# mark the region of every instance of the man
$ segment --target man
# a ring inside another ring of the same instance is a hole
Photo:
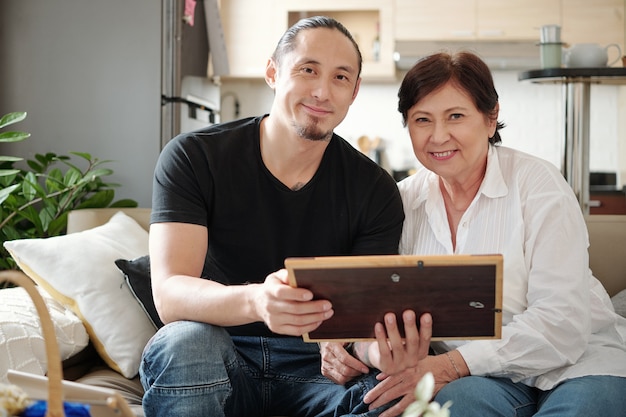
[[[361,55],[352,35],[339,23],[323,16],[301,20],[284,34],[266,67],[265,80],[276,95],[269,115],[231,122],[176,137],[164,148],[155,172],[150,247],[153,292],[158,311],[165,325],[146,346],[140,372],[145,391],[144,409],[147,416],[252,416],[273,415],[312,416],[347,415],[361,405],[362,395],[376,382],[366,366],[361,364],[358,373],[367,374],[351,385],[337,384],[322,375],[318,344],[305,344],[300,336],[313,330],[334,314],[329,300],[314,300],[311,291],[289,287],[283,260],[289,256],[396,254],[404,215],[397,188],[391,176],[333,132],[356,97],[360,85]]]

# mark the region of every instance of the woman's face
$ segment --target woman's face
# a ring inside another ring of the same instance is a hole
[[[407,117],[407,124],[414,152],[420,163],[450,183],[462,184],[474,181],[477,175],[482,176],[485,170],[488,147],[488,139],[494,135],[497,125],[497,114],[491,119],[478,110],[468,93],[451,82],[448,82],[419,101],[408,110]]]

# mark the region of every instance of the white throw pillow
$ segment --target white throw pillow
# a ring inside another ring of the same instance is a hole
[[[11,369],[41,375],[45,375],[48,369],[44,338],[42,333],[38,314],[34,304],[26,290],[20,287],[0,289],[0,383],[8,384],[7,371]],[[53,323],[60,354],[62,360],[68,359],[78,353],[86,347],[90,339],[81,320],[74,314],[53,298],[38,286],[39,292],[44,300],[50,314]]]
[[[624,317],[626,317],[626,289],[624,289],[617,294],[612,297],[612,302],[614,306],[615,312]]]
[[[3,244],[22,270],[56,299],[73,311],[82,320],[97,351],[109,366],[129,379],[137,375],[143,347],[155,332],[155,328],[135,299],[127,285],[123,275],[115,265],[115,260],[120,258],[131,259],[148,254],[148,232],[133,219],[122,212],[118,212],[105,224],[86,231],[43,239],[25,239],[8,241]]]

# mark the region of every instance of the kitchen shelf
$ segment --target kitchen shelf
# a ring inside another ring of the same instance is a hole
[[[556,84],[582,82],[593,84],[604,84],[621,85],[626,84],[626,68],[620,67],[604,67],[602,68],[552,68],[532,70],[525,71],[518,74],[518,81],[529,80],[536,83],[551,84]]]

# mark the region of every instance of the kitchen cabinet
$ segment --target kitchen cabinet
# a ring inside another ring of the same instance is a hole
[[[395,0],[394,27],[396,41],[465,39],[469,39],[474,36],[475,26],[475,0],[460,1],[456,0],[441,0],[437,1],[423,0]]]
[[[229,62],[230,74],[227,78],[263,78],[266,64],[284,30],[279,20],[279,16],[276,12],[276,0],[253,1],[249,0],[220,0],[220,12],[224,34],[224,38]]]
[[[342,1],[330,0],[265,0],[261,1],[245,0],[221,0],[220,7],[225,40],[230,68],[229,78],[264,78],[265,64],[272,53],[280,37],[286,29],[302,17],[325,15],[336,18],[348,28],[359,45],[363,58],[362,74],[364,81],[375,80],[390,80],[395,78],[395,68],[393,58],[393,6],[391,2],[379,0],[346,0]]]
[[[617,214],[626,215],[626,194],[622,191],[615,191],[613,192],[599,192],[591,193],[589,202],[590,214]]]
[[[625,54],[624,48],[625,44],[625,22],[624,18],[625,6],[624,0],[595,0],[591,2],[587,0],[563,0],[561,39],[568,44],[583,43],[597,43],[603,45],[607,45],[611,43],[617,43]],[[608,60],[613,60],[617,56],[610,56]]]
[[[539,27],[546,24],[560,24],[561,10],[561,0],[440,0],[436,2],[429,0],[395,0],[395,39],[400,41],[433,40],[539,40]]]
[[[547,24],[558,24],[561,16],[561,0],[477,0],[476,33],[478,39],[495,39],[540,41],[540,27]]]
[[[360,48],[363,59],[362,77],[364,81],[382,81],[395,79],[395,67],[393,59],[394,42],[392,29],[393,21],[393,6],[392,2],[381,0],[345,0],[341,1],[333,0],[277,0],[277,10],[279,14],[279,23],[284,31],[301,18],[319,15],[331,16],[341,22],[352,34]]]
[[[625,33],[624,0],[505,0],[341,0],[262,0],[220,0],[220,6],[231,76],[235,78],[263,78],[266,62],[283,32],[301,17],[323,14],[337,18],[352,32],[360,47],[364,60],[363,81],[394,80],[396,75],[393,58],[396,41],[478,41],[482,40],[539,42],[539,28],[546,24],[558,24],[562,26],[562,40],[568,44],[590,42],[602,44],[618,43],[624,54]]]

